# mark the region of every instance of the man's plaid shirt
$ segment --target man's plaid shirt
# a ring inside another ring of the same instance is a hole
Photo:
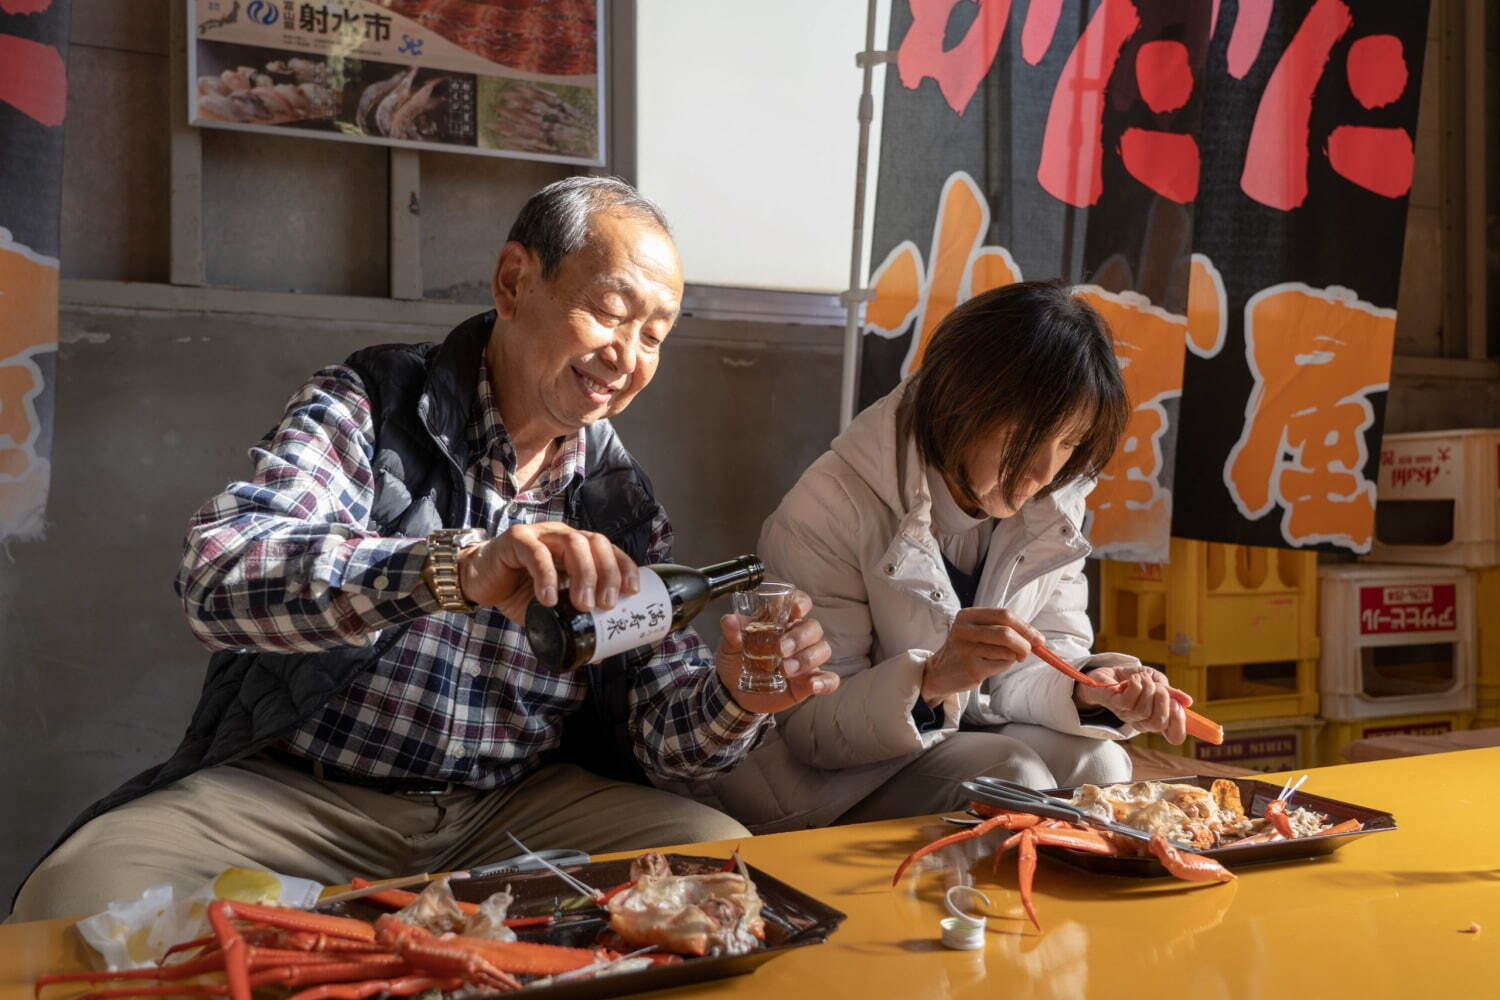
[[[195,635],[209,648],[302,651],[373,643],[384,629],[405,625],[405,632],[375,665],[283,742],[284,749],[368,777],[417,776],[483,788],[505,787],[540,765],[542,754],[560,744],[563,720],[585,700],[583,672],[555,674],[538,667],[521,629],[492,608],[479,608],[473,617],[442,612],[421,579],[426,540],[379,537],[372,529],[374,430],[368,398],[356,372],[337,364],[317,372],[289,401],[282,424],[250,450],[256,473],[208,501],[191,519],[177,585]],[[710,652],[691,629],[670,635],[633,679],[630,695],[630,726],[638,759],[647,772],[690,779],[731,767],[746,754],[766,717],[741,710],[715,675]],[[563,520],[568,492],[583,481],[585,452],[583,433],[572,433],[531,488],[517,492],[516,458],[481,365],[478,399],[468,425],[471,460],[465,472],[469,524],[498,535],[512,524]],[[669,560],[672,534],[664,514],[653,525],[648,563]]]

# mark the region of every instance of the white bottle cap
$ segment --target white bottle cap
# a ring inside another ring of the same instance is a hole
[[[990,899],[972,885],[956,885],[949,888],[945,896],[945,906],[952,915],[940,921],[942,943],[949,948],[959,950],[975,950],[983,947],[987,921],[985,917],[974,915],[963,910],[954,899],[956,895],[971,894],[990,906]]]

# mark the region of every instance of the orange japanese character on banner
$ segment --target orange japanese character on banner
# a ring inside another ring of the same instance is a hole
[[[1145,296],[1131,292],[1112,293],[1093,286],[1082,286],[1075,290],[1108,321],[1115,343],[1115,352],[1132,410],[1122,439],[1088,499],[1090,518],[1087,533],[1097,555],[1151,562],[1167,560],[1170,542],[1171,494],[1159,481],[1164,467],[1161,440],[1170,425],[1163,402],[1182,393],[1187,318],[1153,306]]]
[[[1215,357],[1222,349],[1226,339],[1228,315],[1226,290],[1221,274],[1207,255],[1194,252],[1190,258],[1190,275],[1187,314],[1187,347],[1196,355],[1206,359]]]
[[[1364,433],[1376,419],[1369,395],[1387,388],[1394,340],[1395,310],[1377,308],[1344,288],[1315,289],[1300,283],[1285,283],[1266,288],[1248,300],[1245,311],[1246,354],[1255,382],[1247,407],[1245,428],[1224,465],[1224,481],[1239,510],[1249,519],[1259,519],[1276,506],[1283,508],[1282,535],[1289,545],[1336,543],[1360,552],[1369,551],[1374,522],[1375,486],[1363,473],[1368,457]]]
[[[33,404],[43,387],[43,375],[34,358],[41,352],[55,350],[57,335],[58,262],[15,242],[8,230],[0,227],[0,300],[6,304],[0,312],[0,538],[15,536],[26,538],[41,534],[41,514],[46,498],[50,471],[48,462],[35,449],[42,426]]]
[[[1020,270],[1008,251],[1002,248],[982,245],[990,224],[989,208],[978,186],[968,174],[960,170],[949,176],[942,189],[926,267],[919,249],[909,240],[895,246],[871,277],[872,297],[866,309],[865,332],[888,338],[897,336],[911,325],[913,333],[912,343],[899,373],[904,378],[918,368],[938,322],[958,304],[984,291],[1021,280]]]

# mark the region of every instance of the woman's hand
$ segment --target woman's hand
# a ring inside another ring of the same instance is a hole
[[[1189,695],[1171,687],[1162,671],[1136,662],[1097,667],[1089,671],[1089,677],[1112,686],[1098,688],[1075,682],[1074,701],[1079,707],[1102,707],[1142,732],[1160,732],[1171,745],[1181,745],[1186,737],[1186,717],[1184,709],[1193,702]]]
[[[799,590],[794,592],[792,619],[781,639],[782,671],[787,683],[786,691],[771,693],[757,693],[738,690],[738,682],[743,662],[741,618],[732,614],[721,617],[722,640],[715,661],[716,672],[736,703],[748,711],[765,714],[782,711],[814,696],[825,695],[837,689],[840,679],[837,674],[819,669],[831,656],[831,649],[824,639],[822,626],[815,620],[805,617],[813,606],[809,595]]]
[[[943,646],[928,659],[923,672],[921,698],[930,705],[936,705],[949,695],[976,687],[987,678],[1003,672],[1030,655],[1032,642],[1042,643],[1046,640],[1039,631],[1005,609],[967,608],[958,613]]]

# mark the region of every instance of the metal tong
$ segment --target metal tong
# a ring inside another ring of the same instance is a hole
[[[962,782],[961,786],[976,800],[1005,809],[1083,824],[1107,831],[1142,842],[1150,842],[1152,834],[1097,817],[1063,800],[1020,784],[993,777],[979,776],[972,780]],[[1169,841],[1176,846],[1193,850],[1190,846],[1177,841]]]

